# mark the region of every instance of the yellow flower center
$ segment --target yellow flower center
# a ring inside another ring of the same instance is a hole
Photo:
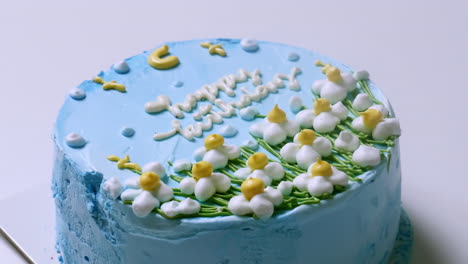
[[[317,163],[316,161],[312,167],[312,177],[317,176],[321,176],[328,177],[332,175],[333,174],[331,165],[327,162],[322,160],[318,160]]]
[[[361,117],[362,115],[364,125],[369,128],[375,128],[378,123],[382,121],[383,121],[383,115],[379,110],[375,109],[368,109],[364,112],[360,113]]]
[[[204,141],[204,145],[206,149],[207,150],[211,150],[221,146],[224,144],[224,137],[218,134],[212,134],[208,136],[207,136]]]
[[[328,80],[335,83],[339,83],[343,82],[342,75],[341,77],[341,72],[338,68],[334,67],[328,67],[326,70],[326,75]]]
[[[159,188],[161,184],[159,175],[151,171],[149,171],[142,174],[139,179],[141,188],[147,191],[153,191]]]
[[[248,167],[252,170],[263,169],[268,163],[268,158],[266,154],[259,152],[258,152],[254,154],[247,160],[247,163]]]
[[[264,192],[264,183],[261,179],[255,178],[248,178],[248,179],[244,181],[241,185],[241,189],[242,193],[246,199],[250,201],[255,195],[259,194]]]
[[[206,161],[202,161],[195,163],[192,167],[192,177],[197,181],[202,178],[211,176],[212,172],[213,172],[213,168],[212,164]]]
[[[276,104],[272,110],[268,113],[267,118],[269,122],[274,123],[282,123],[286,121],[287,121],[286,113],[281,109],[279,108],[277,104]]]
[[[320,99],[316,99],[314,103],[314,109],[315,115],[319,115],[320,113],[325,112],[331,111],[331,105],[329,101],[327,99],[323,98],[318,98]]]
[[[314,131],[310,129],[304,129],[298,134],[297,138],[298,142],[302,145],[312,145],[315,139],[316,139],[316,135]]]

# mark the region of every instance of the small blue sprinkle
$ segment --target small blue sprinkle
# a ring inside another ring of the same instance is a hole
[[[300,58],[300,56],[296,53],[292,52],[288,54],[288,60],[294,62],[298,61]]]
[[[69,95],[72,99],[77,100],[82,100],[86,97],[86,93],[82,89],[78,88],[73,88],[69,93]]]
[[[222,127],[221,127],[219,131],[220,134],[224,137],[231,138],[229,137],[234,137],[238,132],[238,130],[234,127],[230,125],[226,125]]]
[[[124,60],[113,65],[113,67],[114,71],[120,74],[125,74],[129,72],[130,70],[129,66],[128,65]]]
[[[135,134],[135,130],[132,128],[128,127],[124,127],[121,132],[123,136],[127,137],[131,137]]]
[[[174,82],[173,86],[176,87],[182,87],[184,84],[185,83],[181,81],[178,81]]]
[[[85,146],[87,142],[86,141],[82,136],[76,133],[71,133],[67,135],[65,139],[67,145],[72,148],[81,148]]]

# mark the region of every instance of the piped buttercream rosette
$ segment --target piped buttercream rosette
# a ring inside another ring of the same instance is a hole
[[[222,168],[226,166],[229,160],[235,159],[239,157],[241,152],[240,147],[234,145],[230,145],[224,144],[224,137],[218,134],[213,134],[206,137],[204,141],[204,146],[195,150],[194,155],[195,160],[200,161],[202,160],[211,163],[214,169]]]
[[[319,158],[329,156],[332,152],[332,145],[330,141],[326,138],[322,137],[317,137],[314,131],[309,129],[304,129],[295,136],[293,142],[285,144],[281,149],[280,152],[281,157],[286,161],[290,163],[297,163],[301,168],[306,169]]]
[[[399,136],[401,132],[399,120],[396,118],[385,118],[388,114],[388,110],[382,105],[375,105],[370,107],[365,111],[360,113],[360,116],[354,119],[352,123],[352,127],[357,130],[368,134],[372,134],[373,139],[378,140],[385,140],[392,136]]]
[[[345,73],[341,72],[338,68],[334,67],[329,64],[324,64],[317,60],[316,65],[322,67],[322,72],[326,74],[327,79],[318,80],[313,83],[312,87],[312,91],[320,95],[320,97],[327,99],[332,104],[339,102],[346,98],[347,94],[355,89],[357,82],[352,73]]]
[[[254,178],[258,178],[262,180],[266,186],[270,186],[273,180],[281,180],[284,176],[285,172],[283,167],[277,162],[269,162],[267,155],[263,153],[259,152],[249,157],[247,161],[247,165],[248,167],[237,170],[234,174],[234,176],[241,179]]]
[[[283,199],[282,193],[278,190],[270,186],[266,187],[263,181],[258,178],[249,178],[242,183],[241,188],[242,194],[231,198],[228,204],[228,208],[233,214],[241,216],[244,215],[253,214],[261,219],[268,219],[274,214],[274,207],[279,205],[282,203]]]
[[[250,132],[255,136],[261,138],[266,142],[271,145],[277,145],[282,142],[285,141],[288,136],[293,137],[300,129],[299,124],[294,120],[288,120],[285,112],[276,105],[275,105],[273,109],[269,112],[266,118],[261,122],[254,124],[250,127]]]
[[[348,177],[345,173],[338,170],[326,161],[318,160],[311,165],[308,169],[307,173],[300,174],[294,179],[293,183],[295,187],[301,191],[305,191],[309,192],[312,196],[320,196],[326,193],[331,194],[333,191],[333,185],[348,186]]]
[[[314,109],[306,109],[301,111],[296,115],[296,119],[302,128],[313,128],[318,132],[323,133],[327,133],[333,131],[337,125],[342,120],[346,119],[348,115],[348,109],[340,101],[332,105],[328,99],[324,98],[320,98],[315,100],[314,105]]]
[[[230,178],[223,174],[219,173],[213,172],[213,167],[210,162],[205,161],[201,161],[192,165],[192,177],[188,177],[183,179],[180,183],[180,190],[184,193],[190,195],[195,194],[196,199],[203,202],[207,200],[213,196],[216,192],[223,193],[229,190],[231,186],[231,182]]]

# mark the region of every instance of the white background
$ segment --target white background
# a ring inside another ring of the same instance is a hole
[[[67,92],[73,87],[119,60],[152,48],[164,41],[211,37],[247,37],[282,42],[311,49],[336,58],[355,68],[369,69],[373,79],[390,99],[402,123],[401,154],[403,170],[403,203],[413,222],[416,232],[412,263],[468,263],[468,198],[468,142],[468,1],[458,1],[371,1],[252,1],[162,1],[150,3],[139,1],[68,1],[0,1],[0,180],[0,223],[35,257],[43,263],[57,263],[53,252],[53,206],[49,188],[53,159],[51,132],[57,112]],[[0,247],[0,263],[16,263],[6,248]]]

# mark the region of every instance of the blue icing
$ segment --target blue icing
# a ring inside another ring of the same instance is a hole
[[[268,83],[276,73],[289,74],[292,66],[281,54],[298,53],[302,59],[293,65],[302,69],[302,73],[296,77],[301,85],[302,91],[292,91],[285,87],[261,101],[251,104],[265,116],[275,103],[285,110],[289,107],[287,98],[298,94],[306,106],[312,105],[313,97],[310,90],[313,81],[325,78],[318,68],[309,63],[319,59],[350,72],[349,67],[334,60],[307,50],[276,43],[259,41],[260,48],[254,54],[239,48],[239,40],[221,39],[210,39],[168,43],[171,55],[178,56],[181,62],[177,67],[163,71],[156,70],[147,64],[148,51],[127,59],[126,62],[132,70],[123,76],[112,70],[99,74],[106,80],[115,80],[127,87],[126,93],[104,91],[100,85],[86,80],[79,87],[88,94],[87,99],[80,102],[67,98],[59,114],[55,131],[57,158],[54,174],[54,194],[57,206],[58,243],[66,263],[80,263],[86,255],[91,263],[145,263],[155,259],[163,263],[168,262],[179,263],[202,259],[207,263],[303,263],[304,259],[319,263],[378,263],[387,259],[385,252],[391,248],[398,225],[400,202],[400,175],[396,163],[399,159],[398,147],[394,148],[389,172],[384,164],[362,176],[364,184],[352,183],[350,189],[334,198],[312,206],[301,206],[293,210],[280,213],[266,221],[258,221],[251,218],[234,216],[210,218],[192,218],[169,221],[153,214],[143,218],[135,217],[130,208],[119,201],[110,201],[92,182],[92,188],[86,187],[90,178],[97,169],[103,180],[114,177],[122,182],[136,174],[126,170],[118,170],[115,163],[105,160],[107,155],[130,156],[132,161],[142,165],[156,160],[163,164],[180,159],[192,159],[194,149],[203,145],[203,137],[188,141],[179,135],[160,141],[153,141],[153,133],[169,131],[174,118],[168,111],[151,115],[144,111],[144,104],[163,94],[168,95],[173,103],[183,102],[186,95],[229,74],[237,74],[240,67],[250,71],[260,69],[263,83]],[[236,116],[215,125],[212,131],[204,132],[205,136],[227,124],[239,129],[238,134],[225,140],[229,144],[240,145],[251,138],[247,127],[261,119],[248,121]],[[89,142],[84,150],[66,147],[64,140],[69,131],[84,131]],[[203,41],[222,44],[228,57],[211,56],[198,44]],[[114,132],[129,124],[138,130],[138,136],[129,140]],[[239,88],[244,86],[252,92],[254,88],[250,81],[238,85],[234,99],[221,92],[219,98],[229,102],[238,100],[242,93]],[[195,123],[190,113],[185,113],[185,118],[179,119],[183,127]],[[378,99],[389,105],[380,91],[371,82],[370,87]],[[181,78],[186,83],[176,90],[165,89]],[[370,206],[369,201],[376,196],[382,197],[375,206]],[[378,237],[385,225],[387,236],[382,239]],[[330,251],[330,244],[340,249],[339,254]],[[79,237],[73,230],[81,227],[85,228]],[[373,243],[375,256],[369,256],[369,248]],[[93,204],[91,215],[85,207],[88,203]],[[174,187],[179,186],[170,179],[167,184]],[[355,227],[364,225],[368,229],[361,230]],[[169,175],[173,171],[166,165]],[[292,118],[293,114],[287,111],[288,117]],[[70,205],[78,209],[70,211]],[[199,102],[198,107],[207,103]],[[223,247],[218,246],[223,240]],[[110,202],[112,206],[104,206]]]
[[[288,55],[288,60],[294,62],[298,61],[300,58],[300,57],[297,53],[293,52],[290,52]]]
[[[79,88],[76,88],[72,89],[69,93],[70,97],[75,100],[82,100],[86,97],[86,93],[81,89]]]
[[[178,88],[183,86],[184,84],[184,82],[182,81],[178,81],[174,82],[173,86],[175,87],[179,87]]]
[[[135,134],[135,130],[132,128],[128,127],[124,127],[121,132],[122,135],[126,137],[131,137]]]

